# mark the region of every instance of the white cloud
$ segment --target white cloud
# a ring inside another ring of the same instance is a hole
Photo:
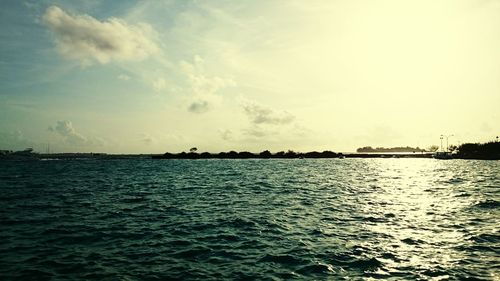
[[[188,111],[194,113],[203,113],[207,112],[210,108],[209,102],[205,100],[200,100],[198,101],[192,102],[188,108]]]
[[[271,131],[258,126],[253,126],[249,128],[243,130],[243,133],[248,136],[254,137],[255,138],[259,138],[268,137],[268,136],[277,134],[277,132]]]
[[[285,111],[277,111],[273,109],[263,105],[258,104],[254,102],[247,102],[243,104],[243,108],[245,112],[250,119],[252,123],[257,124],[272,124],[276,125],[289,124],[293,122],[295,118],[293,115]]]
[[[130,25],[124,21],[118,18],[110,18],[104,21],[100,21],[88,15],[72,15],[67,13],[57,6],[52,6],[48,8],[43,16],[43,21],[48,28],[53,32],[59,52],[65,57],[79,60],[84,63],[88,63],[91,61],[96,61],[103,64],[113,61],[142,60],[158,51],[158,47],[151,38],[155,32],[149,25],[142,23],[135,25]]]
[[[233,136],[233,134],[231,130],[225,129],[221,129],[220,128],[219,133],[222,139],[227,141],[232,140]]]
[[[489,123],[487,122],[482,122],[480,126],[480,129],[483,133],[487,133],[493,131],[493,130]]]
[[[160,92],[166,88],[166,80],[163,78],[159,78],[153,81],[153,87],[156,92]]]
[[[204,113],[211,109],[213,105],[219,103],[221,99],[220,95],[218,95],[219,91],[225,88],[236,86],[236,83],[231,79],[208,75],[204,65],[205,61],[199,56],[195,56],[192,63],[185,61],[181,61],[179,65],[182,72],[187,79],[187,87],[189,91],[194,97],[188,108],[188,111],[194,113]]]
[[[87,138],[80,134],[76,132],[76,131],[73,126],[71,121],[63,120],[61,121],[57,121],[55,125],[56,126],[49,126],[48,130],[56,133],[63,137],[65,142],[69,144],[76,145],[87,145],[92,143]]]
[[[194,94],[201,95],[212,95],[216,93],[220,90],[227,87],[235,86],[236,84],[232,79],[217,77],[219,76],[210,76],[206,74],[207,72],[204,66],[205,62],[200,56],[195,56],[192,63],[185,61],[180,61],[180,67],[185,75],[187,76],[191,89]]]
[[[377,124],[366,130],[364,133],[356,138],[364,143],[361,143],[362,146],[369,145],[374,147],[379,146],[399,146],[404,145],[402,139],[403,135],[400,130],[390,125]]]
[[[33,142],[26,139],[23,134],[20,130],[14,130],[16,131],[4,132],[0,132],[0,150],[4,150],[4,149],[8,150],[13,149],[23,149],[34,145],[34,143]]]
[[[142,142],[148,145],[155,143],[157,141],[155,137],[151,136],[150,134],[144,133],[142,134],[141,135],[141,140],[140,138],[141,142]]]
[[[273,109],[273,108],[248,100],[242,102],[242,107],[245,113],[250,120],[251,124],[248,128],[242,130],[243,135],[250,137],[247,141],[256,140],[265,140],[277,142],[282,141],[287,142],[293,139],[301,138],[305,137],[310,130],[299,124],[296,120],[295,116],[286,111]]]
[[[130,76],[129,76],[125,74],[121,74],[116,77],[120,80],[126,81],[130,80]]]

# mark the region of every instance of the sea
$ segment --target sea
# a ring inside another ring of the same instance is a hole
[[[154,160],[150,159],[21,161],[0,161],[0,280],[339,280],[500,280],[500,161],[413,159],[346,159]]]

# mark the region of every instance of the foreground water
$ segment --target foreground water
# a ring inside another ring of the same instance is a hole
[[[133,280],[198,279],[202,280],[239,279],[372,279],[498,280],[500,276],[499,237],[500,161],[478,161],[418,159],[307,159],[299,160],[112,160],[13,162],[0,162],[0,280],[51,280],[58,279]]]

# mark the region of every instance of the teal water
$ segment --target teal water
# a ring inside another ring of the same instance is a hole
[[[480,161],[417,159],[172,160],[76,160],[17,162],[0,162],[0,280],[60,280],[77,279],[100,280],[196,280],[246,279],[251,280],[312,279],[465,280],[499,280],[500,276],[500,174],[500,161]]]

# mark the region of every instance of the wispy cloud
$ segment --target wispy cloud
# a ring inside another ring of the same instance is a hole
[[[140,141],[145,144],[148,145],[155,143],[157,141],[155,137],[151,136],[150,134],[144,133],[140,135],[142,136],[141,137]]]
[[[26,139],[23,134],[20,130],[16,130],[14,131],[0,132],[0,149],[20,149],[25,148],[31,146],[33,146],[33,142]]]
[[[233,134],[231,130],[226,129],[222,129],[220,130],[219,131],[220,137],[224,140],[228,141],[233,139]]]
[[[125,74],[121,74],[117,76],[118,79],[123,81],[127,81],[130,80],[130,76],[129,76]]]
[[[54,132],[63,137],[65,142],[68,144],[79,146],[84,145],[88,145],[92,143],[91,141],[90,141],[84,136],[77,132],[73,126],[72,122],[67,120],[63,120],[61,121],[57,121],[55,125],[47,127],[49,131]]]
[[[131,25],[118,18],[110,18],[104,21],[100,21],[88,15],[73,15],[69,14],[57,6],[50,6],[43,16],[43,23],[53,32],[58,50],[65,57],[79,60],[85,63],[96,61],[103,64],[113,61],[141,60],[158,51],[158,47],[151,38],[155,32],[149,25],[142,23],[135,25]]]
[[[182,72],[187,81],[187,89],[193,97],[191,103],[188,108],[188,111],[194,113],[204,113],[208,111],[216,104],[220,101],[219,91],[226,88],[236,86],[236,83],[232,79],[209,75],[207,70],[205,68],[205,61],[199,56],[195,56],[192,62],[182,60],[179,65]]]
[[[203,113],[207,112],[210,108],[208,101],[204,100],[199,100],[201,101],[196,101],[190,104],[189,108],[188,106],[188,111],[194,113]]]
[[[271,135],[274,135],[278,132],[274,131],[271,131],[267,129],[263,128],[259,126],[253,126],[249,128],[243,130],[243,134],[248,136],[256,138],[260,138],[267,137]]]
[[[253,102],[245,102],[243,106],[244,111],[253,124],[272,124],[277,125],[284,124],[288,124],[292,123],[296,118],[291,114],[286,111],[278,111],[266,106]]]
[[[165,89],[167,84],[165,79],[163,78],[157,78],[157,79],[153,81],[153,88],[156,92],[160,92],[164,90]]]

